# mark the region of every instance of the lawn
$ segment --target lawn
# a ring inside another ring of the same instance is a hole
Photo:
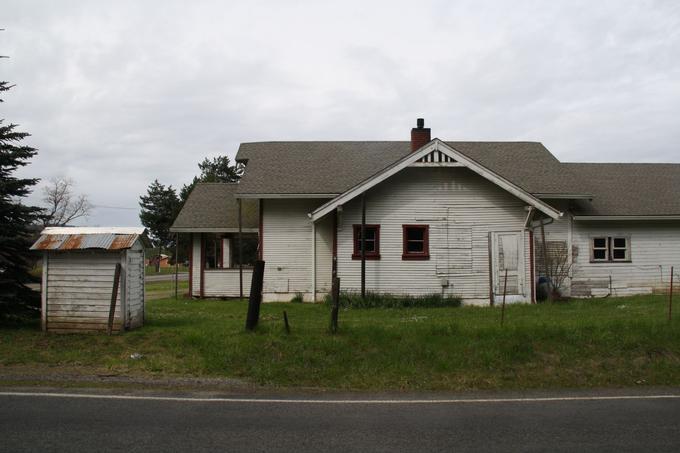
[[[538,305],[514,305],[506,308],[504,327],[500,327],[500,308],[348,309],[340,312],[340,334],[328,333],[329,307],[319,304],[285,303],[263,305],[260,324],[255,334],[243,331],[247,304],[243,301],[197,300],[165,298],[147,301],[146,327],[112,337],[101,335],[43,335],[34,324],[0,329],[0,366],[74,368],[100,373],[153,376],[228,377],[270,386],[331,388],[353,390],[450,390],[579,387],[607,387],[680,384],[680,318],[667,323],[667,299],[659,295],[646,297],[597,299]],[[292,330],[290,336],[284,332],[282,311],[287,310]],[[143,359],[131,360],[131,353],[142,353]]]

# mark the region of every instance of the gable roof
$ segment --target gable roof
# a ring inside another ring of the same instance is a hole
[[[320,198],[337,196],[388,167],[411,153],[410,141],[360,142],[341,141],[337,142],[321,141],[317,142],[262,142],[241,144],[236,157],[237,161],[247,161],[247,169],[241,181],[238,191],[240,197],[264,195],[315,195]],[[539,142],[444,142],[452,148],[530,193],[565,193],[572,189],[572,179],[560,169],[560,162]]]
[[[630,163],[563,163],[564,168],[568,169],[577,179],[579,185],[594,195],[590,202],[584,200],[574,201],[574,211],[577,216],[680,216],[680,164]]]
[[[170,229],[173,232],[238,232],[238,201],[234,196],[239,185],[238,183],[198,183],[194,187]],[[242,231],[257,231],[259,224],[259,200],[242,200]]]
[[[552,218],[559,218],[562,213],[522,189],[505,178],[491,171],[486,167],[469,158],[436,138],[414,152],[409,153],[393,164],[376,174],[358,184],[349,190],[329,201],[310,214],[311,220],[317,220],[329,213],[336,208],[407,167],[422,161],[422,159],[433,154],[437,154],[439,162],[444,161],[453,162],[457,165],[463,166],[514,195]],[[449,159],[442,159],[443,155]]]

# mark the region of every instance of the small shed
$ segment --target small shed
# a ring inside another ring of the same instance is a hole
[[[120,269],[113,321],[113,331],[121,331],[142,326],[144,321],[144,248],[148,242],[144,228],[112,227],[51,227],[43,230],[39,239],[32,245],[31,250],[42,251],[42,330],[51,332],[68,333],[106,331],[108,327],[116,268],[120,263]]]

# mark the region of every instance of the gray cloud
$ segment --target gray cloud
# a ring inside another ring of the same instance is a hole
[[[281,2],[42,2],[5,1],[0,34],[0,52],[12,57],[1,62],[2,78],[18,84],[6,97],[1,116],[33,134],[29,142],[41,152],[24,174],[46,178],[56,175],[70,175],[97,205],[137,208],[138,197],[154,177],[175,187],[191,180],[202,157],[235,153],[240,141],[311,139],[406,139],[416,116],[424,116],[436,136],[447,139],[539,140],[564,161],[680,161],[678,118],[680,107],[680,4],[672,1],[603,2],[405,1]],[[97,209],[89,224],[137,224],[136,210]]]

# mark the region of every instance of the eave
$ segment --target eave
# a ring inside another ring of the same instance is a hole
[[[215,227],[172,227],[168,230],[171,232],[180,233],[238,233],[240,229],[231,227],[227,228]],[[260,230],[257,228],[242,228],[241,232],[248,233],[256,233]]]
[[[650,220],[680,220],[680,215],[576,215],[572,218],[576,221],[611,221],[634,220],[641,220],[645,221]]]

